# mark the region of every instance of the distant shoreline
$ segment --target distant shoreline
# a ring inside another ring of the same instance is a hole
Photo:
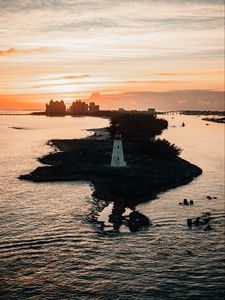
[[[209,118],[204,118],[201,120],[212,122],[218,123],[225,124],[225,117],[213,117],[211,118],[207,117]]]
[[[83,114],[77,115],[79,114],[71,114],[68,112],[61,114],[49,114],[44,111],[32,109],[0,109],[0,111],[8,111],[6,112],[0,112],[0,115],[4,115],[8,116],[12,115],[14,116],[19,115],[17,116],[26,115],[40,116],[55,117],[63,117],[67,116],[78,117],[82,116],[101,117],[105,117],[107,118],[116,113],[120,113],[119,111],[113,110],[101,110],[97,112],[91,112]],[[175,113],[193,116],[213,116],[208,118],[207,117],[203,119],[203,120],[215,122],[220,123],[225,123],[222,121],[223,122],[217,121],[221,118],[223,119],[225,115],[225,111],[202,111],[194,110],[196,111],[189,110],[185,111],[179,110],[181,111],[156,111],[155,113],[156,115],[173,114],[177,114]],[[147,111],[138,111],[136,112],[143,113],[147,113]],[[24,111],[24,113],[16,113],[16,111]],[[124,111],[128,113],[132,113],[132,110],[131,112],[127,111]],[[13,113],[9,112],[10,110],[14,111]]]

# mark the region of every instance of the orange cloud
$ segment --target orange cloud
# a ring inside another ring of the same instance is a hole
[[[42,53],[48,51],[48,48],[46,47],[37,47],[39,48],[25,49],[11,48],[4,50],[0,50],[0,56],[8,56],[20,54],[25,54]]]
[[[177,75],[184,75],[184,74],[181,74],[181,73],[156,73],[156,75],[160,75],[160,76],[177,76]],[[187,75],[185,74],[185,75]]]
[[[191,72],[167,72],[155,73],[152,75],[163,76],[222,76],[223,74],[223,72],[219,71],[211,71],[205,72],[207,71],[202,72],[198,72],[195,71]]]
[[[98,84],[117,85],[136,84],[174,84],[181,83],[181,81],[177,80],[130,80],[126,81],[105,81],[85,82],[79,82],[81,81],[73,82],[55,83],[45,84],[35,85],[31,87],[34,89],[38,88],[53,87],[58,86],[77,85]],[[87,76],[83,77],[74,76],[74,79],[83,78],[84,78]],[[67,77],[67,79],[71,76],[64,76],[66,77],[61,77],[65,79]],[[59,79],[61,78],[56,78]]]
[[[77,79],[88,78],[92,76],[88,74],[83,74],[81,75],[70,75],[57,78],[58,79]]]
[[[136,84],[175,84],[180,83],[185,81],[175,80],[129,80],[127,81],[122,82],[120,83]]]
[[[81,85],[90,84],[86,82],[68,82],[66,83],[59,83],[45,84],[35,85],[31,87],[34,89],[39,88],[52,87],[61,86],[76,85]]]

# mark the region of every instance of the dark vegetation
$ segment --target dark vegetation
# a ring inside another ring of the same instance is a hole
[[[122,114],[116,114],[111,117],[109,130],[112,137],[113,137],[117,129],[117,125],[119,125],[119,129],[125,141],[131,141],[133,142],[145,140],[153,137],[156,135],[160,135],[164,129],[168,128],[168,122],[164,119],[159,119],[153,115],[137,113],[126,113]]]
[[[126,113],[124,114],[116,114],[111,117],[109,131],[112,138],[118,129],[122,135],[124,142],[124,148],[129,152],[133,152],[143,154],[162,159],[169,159],[177,157],[181,153],[181,149],[173,144],[169,143],[167,140],[154,137],[157,135],[160,135],[164,129],[168,128],[168,122],[164,119],[160,119],[155,116],[147,114],[135,113]]]

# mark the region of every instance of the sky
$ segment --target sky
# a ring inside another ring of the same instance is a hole
[[[116,109],[120,107],[127,109],[145,109],[152,107],[161,110],[199,109],[204,110],[224,110],[224,1],[214,0],[173,0],[169,1],[159,0],[38,0],[0,0],[0,109],[9,108],[38,108],[42,109],[50,99],[64,99],[68,106],[75,99],[95,100],[103,109]]]

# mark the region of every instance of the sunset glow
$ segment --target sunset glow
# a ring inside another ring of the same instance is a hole
[[[80,97],[88,98],[94,93],[99,93],[96,100],[103,109],[123,107],[128,108],[145,108],[153,106],[159,109],[212,109],[223,110],[224,70],[223,44],[224,8],[223,1],[190,1],[184,0],[158,1],[145,0],[139,1],[116,1],[100,0],[76,1],[72,0],[50,1],[33,1],[29,0],[13,1],[0,1],[0,17],[2,26],[0,33],[0,108],[44,108],[44,104],[51,99],[63,99],[69,104],[72,100]]]

